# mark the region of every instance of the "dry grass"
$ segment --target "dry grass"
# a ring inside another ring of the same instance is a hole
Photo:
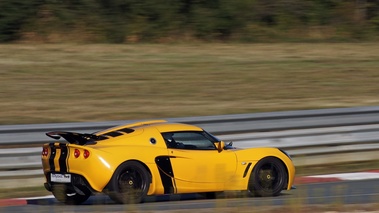
[[[349,44],[321,44],[212,44],[134,45],[86,45],[64,44],[25,45],[21,44],[0,45],[0,124],[119,120],[241,113],[282,110],[361,106],[379,104],[377,96],[379,92],[379,43]]]

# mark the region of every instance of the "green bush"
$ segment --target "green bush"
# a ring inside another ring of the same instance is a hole
[[[39,6],[44,2],[41,0],[1,0],[0,3],[0,42],[15,40],[19,38],[20,29],[23,24],[27,22],[28,18],[35,16]]]
[[[243,0],[101,0],[0,0],[0,43],[19,39],[23,32],[33,30],[35,34],[39,34],[47,37],[52,34],[70,34],[70,38],[86,40],[92,36],[92,41],[97,42],[119,43],[128,42],[150,42],[170,40],[179,41],[185,36],[198,40],[247,41],[257,42],[262,41],[286,41],[296,39],[303,40],[339,38],[346,40],[355,40],[376,39],[378,32],[379,2],[374,0]],[[322,33],[333,33],[333,35],[309,35],[313,32]],[[84,34],[88,35],[83,37],[74,34]],[[48,10],[48,18],[44,14]]]

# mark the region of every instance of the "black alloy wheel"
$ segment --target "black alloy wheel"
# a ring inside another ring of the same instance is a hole
[[[118,203],[126,204],[137,203],[142,202],[144,198],[147,194],[151,180],[150,174],[143,165],[138,162],[134,161],[129,161],[124,163],[117,169],[112,178],[111,182],[109,195],[111,199]]]
[[[250,176],[248,188],[249,195],[256,196],[264,197],[269,196],[278,196],[285,187],[287,183],[287,173],[283,163],[279,159],[272,157],[268,157],[259,161],[254,168]]]

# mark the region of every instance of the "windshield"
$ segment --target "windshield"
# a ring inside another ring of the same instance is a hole
[[[168,148],[187,149],[208,150],[215,150],[216,148],[215,144],[214,143],[219,141],[218,139],[205,131],[181,131],[177,132],[168,132],[162,133],[162,135],[165,140],[166,144]]]
[[[208,138],[209,138],[209,140],[213,142],[213,143],[222,141],[218,139],[218,138],[211,134],[205,131],[203,131],[204,135]]]

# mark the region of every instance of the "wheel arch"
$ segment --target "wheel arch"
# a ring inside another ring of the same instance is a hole
[[[289,172],[288,165],[286,165],[285,161],[279,157],[278,156],[274,156],[270,155],[271,156],[267,156],[263,157],[257,161],[254,165],[250,170],[250,175],[254,172],[254,170],[259,163],[260,162],[264,160],[270,159],[274,159],[278,160],[278,161],[283,167],[286,174],[285,175],[286,178],[284,188],[281,190],[284,190],[288,188],[290,181],[290,176]],[[250,176],[248,180],[247,183],[247,189],[249,189],[250,180],[251,176]]]
[[[284,160],[276,156],[266,156],[264,157],[257,161],[257,162],[253,167],[251,171],[252,173],[255,167],[260,161],[270,158],[274,158],[278,160],[279,160],[279,161],[285,169],[286,175],[286,188],[288,187],[290,178],[289,173],[288,167],[284,161],[282,161]]]
[[[150,169],[146,164],[139,160],[135,159],[129,159],[125,161],[124,161],[118,165],[116,169],[114,171],[110,179],[107,184],[104,188],[103,191],[106,192],[110,190],[110,185],[112,181],[113,180],[117,170],[124,164],[130,162],[136,162],[142,165],[146,170],[149,174],[150,178],[150,183],[152,183],[152,173]]]

